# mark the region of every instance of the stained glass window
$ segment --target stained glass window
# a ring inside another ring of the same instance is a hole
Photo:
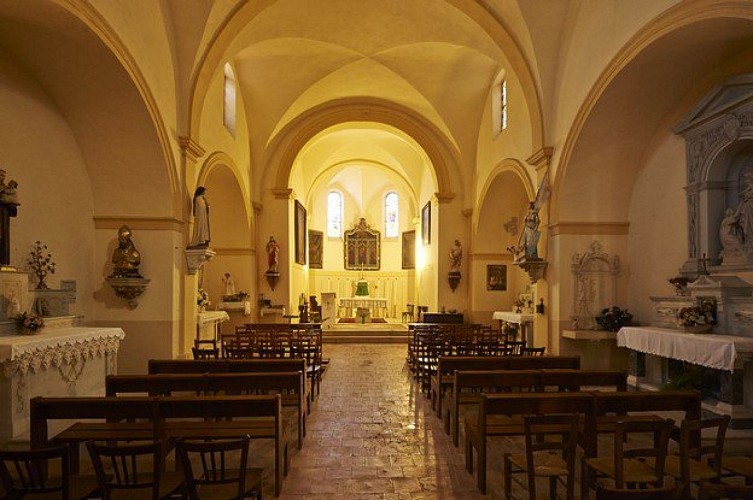
[[[327,202],[327,237],[342,237],[343,206],[343,201],[341,193],[332,190],[328,195]]]
[[[396,192],[389,192],[385,197],[385,236],[389,238],[394,238],[398,236],[399,225],[398,224],[399,219],[398,196]]]

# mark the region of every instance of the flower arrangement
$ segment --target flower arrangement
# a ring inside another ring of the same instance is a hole
[[[197,304],[201,309],[205,309],[211,305],[208,292],[203,289],[204,288],[199,288],[197,294]]]
[[[44,289],[48,288],[44,281],[47,275],[55,273],[55,264],[52,260],[51,254],[47,252],[47,246],[39,241],[36,241],[31,252],[29,254],[27,261],[29,267],[36,276],[38,280],[38,283],[35,289]]]
[[[16,323],[24,333],[33,335],[39,332],[44,326],[44,320],[42,316],[24,311],[24,312],[16,317]]]
[[[595,319],[598,325],[605,330],[615,332],[621,328],[630,324],[632,320],[633,316],[627,309],[622,309],[616,306],[611,306],[613,307],[603,309],[599,315],[595,317]]]
[[[695,305],[682,308],[678,311],[677,319],[678,325],[686,328],[699,326],[709,328],[716,323],[715,314],[715,301],[710,299],[700,299]]]

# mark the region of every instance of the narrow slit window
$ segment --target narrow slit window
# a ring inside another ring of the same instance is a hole
[[[398,196],[396,192],[389,192],[385,197],[385,237],[390,238],[396,238],[398,235],[399,224],[398,226],[399,217]]]
[[[226,62],[224,69],[223,121],[225,127],[235,138],[236,120],[236,81],[234,73],[230,64]]]
[[[508,118],[507,95],[507,87],[506,80],[503,80],[500,86],[500,130],[504,130],[507,128]]]

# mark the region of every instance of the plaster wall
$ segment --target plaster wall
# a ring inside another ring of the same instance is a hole
[[[661,296],[674,295],[673,287],[666,281],[678,274],[679,268],[687,258],[687,205],[685,192],[686,176],[685,143],[682,138],[667,131],[661,134],[656,146],[636,180],[629,211],[630,217],[630,234],[628,240],[629,251],[628,255],[631,271],[629,286],[630,308],[647,324],[651,317],[651,303],[648,296],[654,295]]]
[[[132,239],[141,256],[140,274],[151,280],[146,290],[138,299],[138,307],[133,310],[128,310],[124,299],[117,297],[105,279],[112,272],[111,257],[117,245],[117,227],[104,227],[96,229],[94,245],[94,290],[93,294],[95,323],[102,326],[116,326],[124,329],[126,336],[118,353],[119,373],[145,373],[148,359],[155,358],[171,358],[182,354],[190,349],[182,338],[179,321],[182,316],[182,308],[180,287],[181,277],[185,270],[185,258],[182,251],[183,245],[183,231],[151,229],[132,229],[133,235]],[[188,324],[186,328],[190,330],[195,326]]]
[[[94,313],[92,294],[94,285],[91,275],[94,242],[93,197],[85,163],[71,129],[59,110],[39,84],[8,60],[0,57],[0,108],[4,117],[0,122],[0,150],[3,154],[1,167],[7,171],[6,182],[14,178],[19,184],[20,205],[17,218],[11,219],[11,264],[22,270],[28,269],[25,258],[35,240],[39,240],[46,244],[56,264],[56,273],[48,276],[47,282],[50,288],[58,288],[60,279],[77,280],[77,301],[71,308],[72,312],[91,320]]]

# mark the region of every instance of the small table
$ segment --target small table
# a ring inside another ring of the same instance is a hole
[[[534,317],[532,313],[517,313],[509,311],[495,311],[493,314],[493,320],[500,320],[500,328],[503,322],[516,324],[520,325],[521,340],[526,342],[527,346],[528,329],[533,327],[533,321]]]
[[[225,311],[206,311],[198,313],[197,322],[197,339],[202,339],[202,333],[211,329],[212,338],[216,340],[219,338],[219,324],[230,319],[228,313]]]

